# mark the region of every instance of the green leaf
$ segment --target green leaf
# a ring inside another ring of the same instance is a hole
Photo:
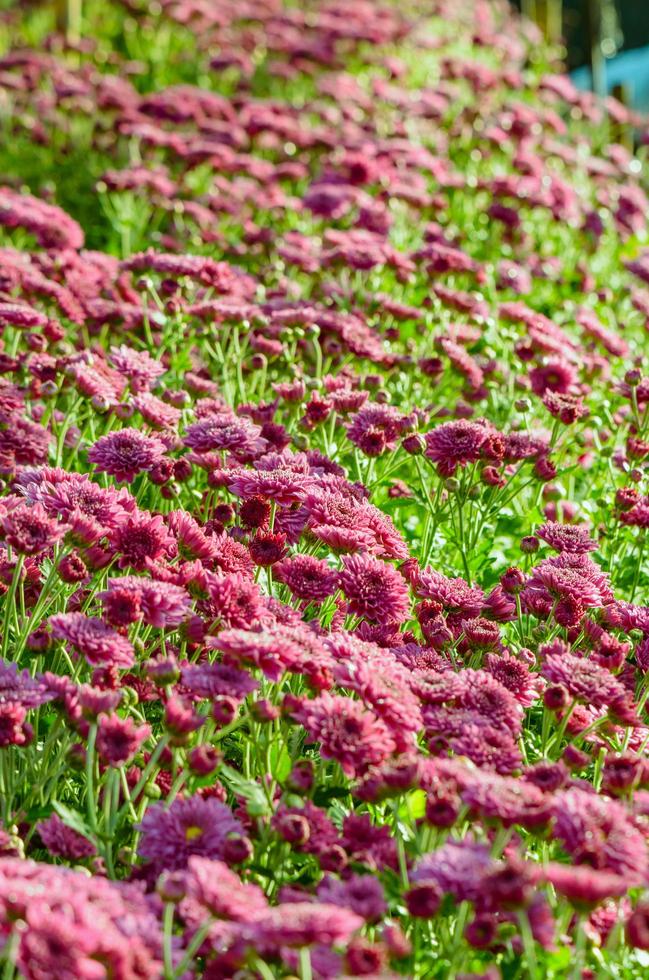
[[[426,792],[420,789],[415,789],[407,794],[406,798],[399,808],[399,816],[403,819],[413,822],[421,818],[425,815],[426,799]]]
[[[282,783],[288,776],[291,770],[292,764],[291,756],[284,742],[276,742],[271,746],[270,753],[270,764],[271,774],[276,781]]]
[[[91,829],[88,826],[82,816],[78,812],[71,809],[56,799],[53,803],[53,808],[64,824],[83,836],[90,841],[94,841],[94,836]]]
[[[256,782],[248,780],[230,766],[224,765],[221,768],[221,774],[224,780],[234,794],[242,797],[246,800],[247,810],[251,816],[264,816],[271,813],[271,807],[262,789]]]

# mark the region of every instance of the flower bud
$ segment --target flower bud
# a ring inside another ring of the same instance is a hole
[[[523,553],[528,554],[532,554],[538,551],[539,547],[539,540],[535,536],[529,535],[531,536],[526,536],[521,539],[520,546]]]
[[[546,708],[551,711],[556,711],[564,709],[569,704],[569,694],[567,689],[561,684],[551,684],[545,690],[543,696],[543,701]]]
[[[198,776],[207,776],[213,773],[218,767],[221,761],[222,757],[221,753],[213,747],[205,744],[200,744],[189,751],[187,758],[187,762],[189,767],[194,774]]]
[[[405,894],[405,901],[410,915],[416,918],[433,918],[437,913],[441,903],[441,894],[439,888],[433,881],[420,883],[416,885]]]
[[[223,858],[228,865],[239,865],[249,860],[253,853],[253,848],[249,839],[243,835],[233,834],[228,837],[223,846]]]
[[[156,891],[160,898],[165,902],[177,904],[186,896],[186,873],[181,871],[172,871],[161,874],[156,884]]]

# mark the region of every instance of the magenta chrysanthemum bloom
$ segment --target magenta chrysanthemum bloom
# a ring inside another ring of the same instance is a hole
[[[465,757],[480,769],[491,770],[503,775],[509,775],[521,766],[521,755],[518,745],[510,733],[491,723],[482,715],[475,711],[466,709],[447,713],[446,724],[433,733],[426,718],[427,726],[426,730],[431,750],[445,752],[450,750],[454,756]]]
[[[579,554],[585,554],[597,548],[597,544],[592,540],[586,527],[549,521],[536,531],[536,536],[542,539],[554,550],[560,553]]]
[[[203,604],[206,614],[226,628],[249,628],[261,619],[264,611],[263,599],[259,588],[251,579],[239,573],[215,574],[205,572],[206,590],[209,598]]]
[[[96,852],[96,846],[85,837],[65,824],[57,814],[53,813],[49,818],[37,824],[37,829],[44,845],[53,856],[60,857],[73,861],[77,861],[93,856]]]
[[[297,554],[276,564],[273,569],[273,577],[278,581],[287,585],[292,595],[300,599],[311,602],[321,602],[335,593],[338,583],[338,574],[325,561],[306,554]]]
[[[12,745],[23,746],[29,741],[31,730],[26,723],[27,714],[24,706],[17,701],[5,703],[0,703],[0,749]]]
[[[649,869],[649,858],[643,833],[634,824],[633,818],[620,802],[576,787],[570,787],[554,795],[552,800],[553,818],[553,835],[578,865],[586,865],[624,876],[630,888],[644,883]]]
[[[242,836],[244,832],[241,823],[233,815],[229,807],[215,799],[194,796],[183,799],[175,799],[169,808],[160,803],[149,806],[139,827],[141,834],[137,852],[157,873],[182,869],[186,867],[191,855],[222,860],[228,838],[233,835]]]
[[[243,664],[260,669],[272,680],[278,680],[285,671],[304,673],[319,687],[331,686],[325,683],[332,660],[316,636],[307,629],[277,625],[271,630],[224,629],[216,637],[208,639],[208,645],[222,651],[224,663],[234,666]]]
[[[498,435],[496,431],[491,425],[459,420],[442,424],[425,434],[426,447],[425,455],[436,464],[440,475],[448,477],[454,474],[458,466],[465,466],[470,463],[478,461],[486,455],[491,455],[487,451],[493,438]]]
[[[473,711],[477,711],[491,723],[516,735],[521,729],[522,712],[520,706],[512,693],[490,673],[484,670],[474,670],[466,668],[460,675],[464,689],[457,699],[458,704]]]
[[[521,594],[524,606],[530,605],[532,611],[536,608],[535,603],[545,602],[548,613],[554,601],[571,600],[578,604],[581,609],[604,606],[613,600],[613,594],[611,590],[608,577],[592,560],[587,554],[573,554],[565,552],[555,557],[543,560],[533,570]]]
[[[78,611],[51,616],[48,621],[54,637],[69,644],[93,665],[115,666],[121,668],[130,668],[135,662],[133,647],[128,639],[122,636],[96,618],[89,618]]]
[[[125,592],[137,598],[137,607],[144,622],[157,628],[175,628],[186,618],[191,608],[191,602],[186,590],[179,586],[170,583],[132,576],[126,576],[121,578],[110,578],[108,584],[108,589],[97,594],[97,598],[109,603],[111,595],[116,591]]]
[[[169,404],[148,391],[143,391],[133,397],[133,407],[151,427],[161,430],[175,429],[180,421],[182,414],[180,410]]]
[[[13,507],[0,518],[0,537],[16,552],[21,555],[32,556],[39,555],[53,547],[65,533],[66,527],[53,520],[41,505],[30,505],[26,503],[21,503]]]
[[[208,562],[216,556],[216,550],[215,536],[208,536],[203,529],[191,515],[182,510],[174,510],[166,516],[166,522],[169,529],[176,539],[179,554],[186,559],[197,559]]]
[[[122,718],[114,713],[110,715],[101,715],[99,719],[96,743],[98,754],[105,763],[112,767],[119,767],[130,761],[137,753],[142,745],[151,735],[151,727],[147,724],[136,726],[131,717]]]
[[[162,928],[150,900],[137,885],[111,881],[100,875],[91,876],[70,869],[5,856],[0,873],[0,903],[4,909],[11,906],[12,913],[22,923],[17,958],[17,969],[25,978],[70,977],[92,980],[106,974],[107,969],[150,980],[160,976],[162,969]]]
[[[466,669],[459,674],[444,672],[434,684],[419,685],[415,679],[415,689],[424,702],[423,715],[425,730],[429,746],[436,754],[451,752],[469,757],[480,768],[492,769],[503,774],[511,773],[520,762],[520,754],[515,740],[521,729],[522,711],[513,694],[486,671]]]
[[[53,699],[55,695],[49,688],[46,680],[39,674],[32,677],[28,669],[20,670],[16,663],[0,660],[0,703],[8,703],[15,702],[26,708],[38,707]]]
[[[562,423],[567,425],[572,424],[589,414],[589,412],[580,396],[555,392],[546,390],[543,396],[543,403],[553,417],[559,419]]]
[[[325,946],[346,946],[355,932],[363,926],[363,919],[351,910],[337,905],[307,902],[294,902],[283,904],[270,908],[249,927],[249,935],[252,947],[268,955],[272,955],[284,947],[308,947],[318,944]]]
[[[144,433],[136,429],[124,428],[101,437],[88,451],[88,458],[100,472],[105,472],[122,482],[131,482],[138,474],[149,471],[161,462],[167,450],[165,445],[159,438]]]
[[[111,531],[109,538],[112,547],[118,555],[118,564],[120,568],[132,568],[139,571],[146,570],[149,562],[154,563],[163,557],[173,555],[176,547],[174,539],[168,530],[161,515],[153,515],[138,511],[127,518]]]
[[[624,877],[606,870],[602,871],[594,868],[579,866],[573,867],[555,862],[551,862],[543,867],[543,878],[553,886],[557,894],[566,898],[577,908],[590,908],[610,898],[615,898],[626,894],[630,884]]]
[[[370,456],[378,455],[386,449],[391,450],[396,447],[399,437],[409,426],[408,418],[391,406],[387,405],[372,404],[362,408],[353,416],[347,429],[347,437],[352,443]],[[378,436],[377,444],[378,452],[372,450],[373,439]]]
[[[408,586],[404,579],[392,566],[369,555],[353,555],[343,558],[342,568],[339,574],[339,585],[345,595],[350,611],[356,615],[375,621],[401,623],[407,620],[410,602]]]
[[[354,654],[339,659],[334,668],[334,679],[339,687],[352,691],[386,723],[400,752],[412,749],[415,735],[422,726],[422,715],[417,695],[413,692],[410,672],[391,653],[377,649],[365,657]]]
[[[188,426],[184,438],[184,444],[198,453],[219,452],[230,452],[238,462],[249,462],[264,451],[266,444],[261,435],[261,428],[248,419],[239,417],[227,410],[217,413],[211,414]]]
[[[183,667],[181,674],[182,685],[192,694],[200,698],[213,699],[220,696],[226,696],[241,700],[259,687],[259,682],[245,671],[231,664],[219,663],[206,663]]]
[[[343,881],[327,876],[319,883],[317,891],[318,899],[322,902],[350,909],[368,922],[378,922],[387,911],[387,906],[382,885],[377,879],[370,875],[359,875],[355,874]]]
[[[27,479],[28,473],[21,474],[21,485],[28,500],[42,505],[49,514],[59,517],[74,528],[74,517],[79,514],[92,518],[97,524],[101,532],[114,527],[124,519],[126,514],[134,511],[136,506],[135,500],[126,488],[102,487],[94,483],[85,475],[47,468],[40,471],[31,471],[32,479]]]
[[[578,374],[574,367],[565,360],[552,360],[541,366],[531,369],[529,376],[532,391],[538,395],[542,395],[547,391],[556,392],[560,394],[567,394],[578,381]]]
[[[484,592],[478,587],[472,587],[462,578],[449,578],[429,567],[428,567],[416,573],[414,586],[416,594],[420,597],[438,602],[448,614],[455,616],[470,617],[478,617],[483,608],[485,600]]]
[[[9,463],[30,466],[40,465],[46,462],[52,434],[32,420],[13,415],[11,424],[0,428],[0,453]]]
[[[213,544],[214,552],[212,559],[212,568],[223,573],[236,573],[248,578],[253,578],[254,566],[248,550],[245,545],[231,537],[226,532],[210,536],[209,541]],[[181,539],[178,544],[182,551],[183,544]]]
[[[498,867],[498,863],[491,857],[488,845],[475,841],[472,837],[468,836],[461,840],[449,839],[441,847],[420,859],[410,875],[410,880],[414,882],[434,882],[443,894],[449,894],[458,902],[467,901],[476,902],[481,898],[486,880]]]
[[[198,925],[205,915],[205,910],[218,919],[236,922],[249,922],[255,920],[264,914],[268,907],[268,902],[261,888],[252,884],[244,884],[236,873],[222,862],[193,854],[187,861],[188,868],[185,878],[187,897],[181,904],[181,910],[184,918],[193,921],[196,916]]]
[[[259,470],[242,470],[237,471],[236,475],[229,483],[229,488],[232,493],[245,499],[260,497],[274,502],[282,506],[289,506],[294,503],[304,500],[310,487],[313,482],[310,478],[289,469]]]
[[[310,491],[304,504],[308,514],[307,526],[310,533],[336,551],[345,552],[367,551],[376,556],[391,559],[406,559],[409,553],[406,544],[389,517],[373,505],[350,494],[337,491],[332,492],[327,489],[322,492]]]
[[[35,237],[38,243],[44,248],[59,250],[70,249],[74,250],[83,248],[84,234],[79,224],[58,206],[47,203],[31,195],[20,193],[5,186],[0,191],[0,224],[8,228],[23,228]]]
[[[519,704],[527,708],[540,697],[542,682],[538,675],[532,674],[527,664],[508,653],[508,651],[501,654],[488,654],[485,659],[485,670],[489,673],[513,694]]]
[[[579,701],[597,708],[606,708],[626,699],[627,691],[620,681],[605,668],[588,659],[568,653],[554,654],[546,655],[541,671],[544,677],[553,684],[562,684],[572,697]]]
[[[337,760],[347,776],[354,777],[363,774],[370,766],[378,764],[390,756],[396,749],[394,740],[384,722],[360,703],[348,698],[325,693],[313,700],[305,700],[291,713],[295,720],[304,726],[311,737],[320,743],[320,750],[323,758]]]
[[[552,814],[550,803],[546,795],[535,785],[510,776],[504,776],[482,771],[474,777],[462,791],[462,800],[468,807],[473,818],[489,821],[496,821],[506,828],[518,825],[529,829],[547,824]]]
[[[136,392],[146,391],[152,387],[160,376],[165,373],[164,365],[152,358],[147,351],[137,351],[124,345],[117,347],[112,347],[110,351],[110,362],[117,371],[129,380],[132,390]]]
[[[211,287],[220,292],[232,292],[237,282],[234,270],[226,262],[218,262],[211,258],[197,255],[185,254],[179,255],[171,253],[157,252],[152,249],[134,254],[120,263],[120,268],[129,271],[140,272],[153,271],[166,277],[194,279]]]
[[[41,327],[47,324],[48,319],[45,314],[24,303],[3,302],[3,300],[0,304],[0,324],[13,326],[23,329],[32,329],[36,327]]]
[[[288,667],[299,655],[299,649],[296,644],[287,643],[285,638],[273,632],[259,632],[242,629],[221,630],[217,637],[209,640],[209,645],[219,649],[224,657],[224,663],[234,666],[243,664],[260,669],[271,679],[277,681]]]

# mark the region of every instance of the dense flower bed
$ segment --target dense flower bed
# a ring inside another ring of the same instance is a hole
[[[642,978],[649,968],[649,581],[645,552],[649,512],[649,377],[643,373],[649,325],[649,257],[642,120],[572,88],[533,29],[497,0],[308,0],[160,0],[156,5],[87,0],[82,42],[66,47],[42,9],[19,5],[3,15],[0,36],[13,44],[0,59],[0,474],[0,923],[4,978],[87,980],[379,977]]]

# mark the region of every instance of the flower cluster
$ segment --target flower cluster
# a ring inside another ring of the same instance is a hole
[[[371,977],[645,977],[649,947],[649,568],[649,450],[647,122],[611,99],[603,103],[560,75],[536,28],[496,0],[310,0],[306,3],[85,0],[80,32],[57,35],[39,5],[9,5],[0,22],[21,43],[0,57],[0,99],[7,132],[0,150],[0,963],[4,977],[148,980]]]

